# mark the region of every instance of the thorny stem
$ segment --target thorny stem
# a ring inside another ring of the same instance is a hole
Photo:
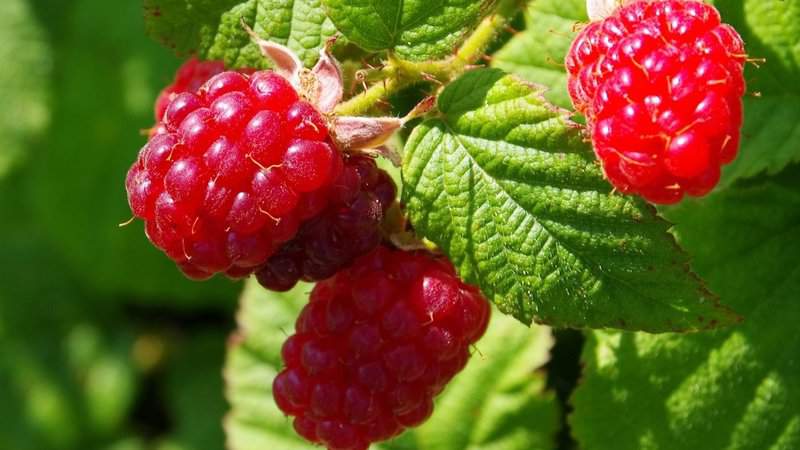
[[[486,18],[464,42],[454,55],[439,61],[414,62],[400,60],[390,52],[387,64],[381,71],[385,78],[376,82],[363,92],[336,107],[336,114],[353,116],[366,114],[392,94],[415,83],[426,80],[431,81],[435,80],[442,84],[446,84],[460,75],[481,58],[498,33],[510,22],[521,3],[520,0],[500,0],[495,12]]]

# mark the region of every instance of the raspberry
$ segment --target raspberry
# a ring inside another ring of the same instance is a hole
[[[145,220],[146,233],[150,240],[176,262],[189,278],[204,279],[220,271],[236,277],[243,276],[265,263],[271,254],[292,238],[303,221],[312,218],[329,204],[326,193],[343,172],[343,157],[330,138],[324,120],[314,107],[300,99],[295,89],[286,79],[271,71],[261,71],[250,75],[234,72],[222,72],[212,77],[196,92],[187,91],[175,95],[166,108],[156,133],[143,148],[128,174],[126,184],[130,206],[135,216]]]
[[[256,274],[258,281],[266,288],[279,291],[291,289],[299,280],[316,281],[331,277],[340,269],[350,264],[355,258],[372,250],[379,244],[381,239],[380,226],[385,212],[394,202],[396,195],[396,187],[390,176],[378,168],[370,157],[347,157],[344,170],[329,192],[330,203],[325,211],[302,225],[295,238],[285,244]]]
[[[224,65],[222,61],[200,61],[195,58],[192,58],[187,61],[178,69],[173,83],[162,90],[155,104],[155,115],[156,121],[160,121],[163,117],[168,105],[175,95],[185,92],[197,92],[204,83],[212,77],[224,71]]]
[[[742,97],[745,90],[743,67],[745,58],[743,41],[733,27],[722,23],[718,11],[712,6],[695,0],[669,1],[636,1],[618,9],[609,18],[588,24],[574,41],[566,59],[569,75],[568,88],[574,107],[586,116],[595,151],[610,182],[622,193],[637,193],[653,203],[670,204],[680,201],[685,194],[698,197],[708,194],[720,180],[720,166],[732,162],[738,153],[742,115]]]
[[[307,304],[296,321],[296,333],[285,342],[281,353],[285,367],[273,381],[273,395],[281,410],[294,418],[294,429],[304,438],[333,450],[366,450],[369,444],[396,436],[406,428],[419,425],[433,413],[433,399],[466,364],[470,355],[469,348],[485,332],[490,312],[489,304],[477,289],[460,281],[449,262],[424,252],[407,252],[380,247],[367,255],[360,257],[351,267],[316,285]]]

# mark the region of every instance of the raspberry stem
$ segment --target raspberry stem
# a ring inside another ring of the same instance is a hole
[[[487,48],[500,31],[504,30],[520,6],[520,0],[500,0],[494,13],[485,18],[469,37],[464,42],[455,54],[443,60],[416,62],[400,60],[390,53],[385,67],[380,72],[385,76],[363,92],[336,107],[336,113],[340,115],[362,115],[369,112],[391,95],[406,87],[423,80],[434,81],[438,84],[445,85],[463,73],[483,56]]]

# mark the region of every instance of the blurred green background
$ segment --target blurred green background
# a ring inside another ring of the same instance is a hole
[[[127,169],[145,140],[140,131],[153,125],[153,102],[159,90],[169,82],[180,61],[145,35],[140,0],[1,0],[0,5],[0,101],[0,301],[0,450],[114,449],[203,450],[224,448],[221,420],[226,410],[221,373],[227,336],[233,328],[233,312],[240,285],[221,279],[205,283],[190,283],[144,239],[141,222],[119,228],[130,216],[122,183]]]
[[[221,450],[224,446],[222,419],[227,413],[222,376],[226,343],[235,327],[234,314],[241,285],[221,278],[202,283],[188,282],[167,258],[146,242],[141,221],[119,228],[131,217],[124,190],[124,175],[145,141],[142,131],[153,125],[153,103],[160,89],[169,83],[181,61],[145,34],[141,0],[0,0],[0,295],[0,450]],[[773,81],[793,76],[767,48],[790,49],[782,35],[764,41],[734,13],[743,2],[718,1],[744,29],[757,54],[779,61],[751,78],[769,102],[753,96],[746,110],[775,110],[745,126],[749,154],[727,169],[729,181],[788,163],[793,141],[787,138],[782,151],[773,151],[775,139],[795,124],[793,103],[784,101],[789,90]],[[230,416],[235,441],[282,443],[295,441],[287,423],[272,402],[267,381],[276,369],[267,358],[251,364],[250,342],[244,341],[232,351],[231,399],[240,403]],[[530,439],[549,435],[559,427],[559,448],[577,448],[566,425],[567,400],[580,374],[578,355],[584,340],[580,331],[559,330],[547,372],[547,390],[542,388],[545,370],[537,371],[526,397],[531,405],[549,405],[526,429]],[[533,1],[543,25],[517,35],[503,57],[513,63],[518,55],[535,58],[517,65],[534,68],[535,77],[564,75],[538,53],[526,51],[537,43],[561,55],[570,39],[552,31],[560,25],[569,29],[580,19],[557,15],[579,10],[580,1]],[[736,287],[756,275],[754,285],[765,278],[744,265],[720,271],[714,245],[728,244],[729,234],[708,235],[706,227],[687,227],[685,233],[714,288],[725,285],[725,293],[749,292]],[[598,371],[585,356],[589,369],[583,376],[602,394],[629,400],[633,394],[645,396],[630,403],[663,409],[672,391],[642,390],[636,369]],[[716,336],[662,336],[652,339],[675,351],[651,355],[655,364],[678,368],[684,353],[714,362],[721,351],[715,340],[740,332],[724,330]],[[695,209],[698,223],[740,201],[734,192],[699,204],[713,207]],[[596,424],[598,415],[613,418],[630,406],[623,401],[585,409],[585,423]],[[479,390],[492,391],[496,401],[520,400],[519,386],[496,390],[487,382],[463,397],[474,401]],[[756,391],[751,379],[734,375],[737,384],[717,398],[721,403],[733,391],[742,402]],[[635,428],[620,420],[615,428],[599,424],[599,431],[615,436],[623,429],[630,439],[646,436],[650,428]],[[247,320],[281,317],[270,310],[285,304],[261,302],[259,314],[241,314]],[[409,109],[422,94],[393,97],[397,110]],[[273,325],[253,337],[257,345],[264,336],[283,336],[283,330]],[[749,339],[760,335],[761,323],[753,320],[741,333]],[[790,228],[794,215],[778,213],[775,226]],[[659,374],[664,386],[680,381],[681,372]],[[784,252],[763,270],[797,260]],[[791,327],[775,328],[770,336],[793,336]],[[751,347],[757,356],[773,349],[756,341]],[[486,420],[490,426],[522,422],[507,418]],[[790,305],[794,291],[769,299]],[[759,370],[772,371],[772,359],[761,356]],[[659,414],[633,417],[643,423],[664,419]],[[432,420],[430,430],[444,429],[453,434],[453,427]],[[252,289],[251,306],[265,293]],[[792,310],[773,308],[771,314],[790,314]],[[715,371],[705,381],[716,389]],[[754,227],[749,221],[739,221],[740,229]],[[789,371],[791,360],[775,362]],[[784,177],[796,181],[796,167]],[[795,394],[791,376],[785,388]],[[605,342],[592,333],[589,342]],[[773,22],[765,13],[760,24]],[[704,427],[705,415],[694,415]],[[770,436],[754,433],[753,441]]]

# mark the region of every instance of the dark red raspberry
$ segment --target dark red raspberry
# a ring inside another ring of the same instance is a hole
[[[425,252],[407,252],[380,247],[333,277],[316,285],[296,324],[296,333],[287,340],[281,352],[285,367],[274,380],[273,391],[276,402],[283,412],[294,417],[294,429],[307,440],[326,446],[329,450],[366,450],[371,443],[388,439],[424,422],[433,412],[433,399],[466,364],[470,355],[469,347],[483,335],[489,321],[490,305],[477,289],[460,281],[449,262]]]
[[[719,182],[721,166],[734,160],[738,151],[742,118],[742,96],[745,91],[743,67],[746,57],[742,40],[733,27],[721,23],[719,14],[713,6],[694,0],[671,1],[637,1],[619,8],[609,18],[588,24],[574,41],[566,59],[569,76],[569,92],[576,110],[586,115],[595,151],[610,182],[622,193],[638,193],[653,203],[668,204],[679,202],[685,195],[704,196]]]
[[[144,147],[128,174],[126,184],[130,206],[136,217],[145,219],[148,238],[175,261],[188,277],[204,279],[219,271],[236,277],[244,275],[263,265],[274,252],[293,237],[301,224],[327,207],[327,192],[343,172],[343,158],[331,140],[324,120],[314,107],[300,99],[297,92],[287,80],[271,71],[261,71],[250,75],[234,72],[222,72],[210,79],[196,93],[184,92],[176,95],[167,106],[157,132]]]
[[[393,204],[396,196],[396,188],[394,182],[386,172],[379,169],[371,158],[360,156],[346,156],[344,171],[328,192],[329,202],[327,209],[316,217],[304,223],[294,239],[284,245],[256,274],[259,282],[266,288],[279,291],[291,289],[299,280],[318,281],[331,277],[340,269],[348,265],[356,258],[374,249],[381,241],[380,225],[383,220],[385,211]]]

